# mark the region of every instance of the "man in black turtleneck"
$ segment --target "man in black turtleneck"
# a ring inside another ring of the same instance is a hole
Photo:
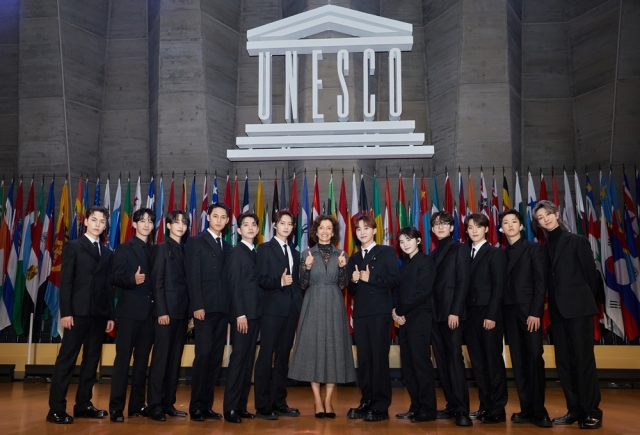
[[[462,349],[462,332],[461,323],[465,318],[465,302],[469,286],[470,274],[471,252],[468,245],[452,240],[454,220],[451,214],[444,211],[434,213],[431,217],[432,231],[439,240],[437,248],[428,255],[436,262],[436,276],[432,292],[434,313],[431,338],[439,374],[447,403],[445,409],[437,412],[437,419],[450,419],[455,417],[455,421],[458,426],[471,426],[472,422],[469,416],[469,398]]]
[[[547,234],[546,252],[549,269],[548,289],[549,293],[549,311],[551,323],[551,335],[554,343],[557,369],[566,398],[568,414],[554,419],[554,424],[569,425],[577,421],[581,429],[595,429],[602,426],[602,411],[599,407],[600,393],[595,362],[593,332],[593,316],[598,313],[596,301],[598,274],[588,241],[583,237],[564,231],[559,221],[559,213],[556,205],[548,201],[540,201],[534,209],[534,218]]]

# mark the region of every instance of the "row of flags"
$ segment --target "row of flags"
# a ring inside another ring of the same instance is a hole
[[[262,176],[258,178],[255,198],[249,194],[249,177],[245,176],[242,202],[238,177],[226,177],[224,195],[219,195],[217,175],[209,184],[209,177],[205,175],[198,200],[195,174],[189,190],[186,175],[180,185],[172,178],[166,204],[162,176],[157,184],[152,176],[148,186],[145,207],[155,210],[156,218],[155,244],[163,242],[167,236],[165,221],[166,213],[175,209],[186,210],[190,217],[189,235],[196,235],[208,228],[207,209],[210,203],[222,201],[230,207],[231,217],[223,237],[234,246],[238,243],[237,222],[241,213],[254,211],[260,219],[260,231],[255,244],[265,243],[273,237],[272,217],[279,209],[289,209],[295,217],[296,229],[290,237],[290,244],[301,252],[309,246],[309,227],[319,214],[332,214],[340,223],[339,248],[351,255],[357,250],[354,226],[355,219],[362,214],[371,215],[377,223],[376,243],[398,247],[394,235],[406,225],[416,226],[423,235],[422,247],[426,253],[437,247],[437,239],[431,235],[430,218],[432,213],[445,209],[454,216],[454,239],[467,242],[463,221],[469,213],[483,212],[490,220],[488,242],[495,246],[507,246],[499,230],[499,213],[510,208],[518,209],[526,220],[522,236],[529,240],[544,242],[544,233],[534,225],[532,213],[537,201],[549,199],[545,176],[541,173],[537,192],[530,171],[527,176],[526,197],[522,196],[519,174],[516,170],[512,202],[506,175],[502,173],[502,189],[498,186],[494,170],[489,187],[481,169],[477,196],[471,171],[464,178],[459,168],[457,178],[457,198],[453,196],[454,182],[445,172],[444,201],[439,199],[436,175],[432,176],[430,201],[427,191],[425,177],[412,174],[410,202],[406,201],[402,172],[398,178],[398,191],[395,204],[391,202],[389,178],[385,175],[383,199],[375,173],[371,206],[368,200],[364,174],[351,173],[350,200],[347,195],[348,180],[342,175],[337,201],[332,171],[329,180],[326,200],[321,203],[317,170],[313,182],[313,191],[309,191],[306,170],[303,175],[300,202],[298,198],[298,178],[294,172],[288,196],[289,179],[274,177],[271,206],[266,202]],[[100,179],[96,180],[91,200],[88,178],[80,178],[72,210],[68,183],[65,179],[56,215],[54,204],[54,179],[49,186],[48,200],[45,205],[45,184],[43,178],[36,208],[34,180],[31,180],[26,208],[23,213],[23,182],[18,183],[14,206],[14,181],[8,186],[0,185],[0,331],[12,324],[19,336],[28,331],[28,315],[34,312],[37,326],[43,318],[52,318],[51,336],[56,337],[62,332],[58,320],[61,254],[63,241],[80,237],[84,232],[84,217],[90,205],[104,205],[110,212],[109,226],[103,237],[103,243],[113,249],[133,237],[132,216],[142,205],[141,179],[139,175],[132,195],[131,179],[127,177],[123,201],[123,186],[119,177],[113,202],[108,178],[101,193]],[[640,212],[640,176],[635,169],[636,197],[633,201],[626,173],[623,185],[623,201],[618,201],[612,172],[608,181],[600,171],[600,214],[596,209],[593,189],[588,173],[585,180],[586,194],[583,198],[579,177],[574,169],[573,183],[563,170],[564,196],[560,199],[555,171],[551,176],[551,200],[560,208],[563,221],[569,230],[588,238],[596,264],[604,279],[601,312],[595,321],[594,336],[599,339],[599,324],[625,340],[637,339],[640,320],[640,288],[638,252],[638,216]],[[345,302],[350,320],[353,302],[345,291]]]

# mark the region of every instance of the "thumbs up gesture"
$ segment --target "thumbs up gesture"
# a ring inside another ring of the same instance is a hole
[[[136,285],[138,285],[142,284],[145,280],[145,274],[143,273],[141,273],[141,267],[139,266],[135,274],[134,274]]]
[[[355,265],[355,269],[352,274],[352,280],[353,282],[357,282],[360,280],[361,276],[360,272],[357,265]]]
[[[365,271],[361,271],[360,274],[360,279],[365,282],[367,282],[369,281],[370,273],[369,267],[367,264]]]
[[[287,269],[285,269],[281,277],[281,283],[282,287],[284,287],[292,284],[293,280],[292,276],[288,274],[287,273]]]
[[[339,267],[343,267],[346,266],[347,262],[344,251],[342,251],[338,259],[338,263]]]
[[[313,255],[312,254],[309,250],[308,253],[308,254],[305,260],[305,268],[308,270],[310,270],[313,265],[314,261]]]

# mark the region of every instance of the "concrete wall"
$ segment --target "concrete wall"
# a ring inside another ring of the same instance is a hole
[[[8,185],[12,176],[17,170],[19,107],[18,81],[19,73],[19,0],[10,0],[3,3],[0,9],[0,133],[0,173]]]

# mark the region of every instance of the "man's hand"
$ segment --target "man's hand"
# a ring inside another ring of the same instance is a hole
[[[239,317],[241,318],[237,318],[237,329],[239,333],[246,334],[248,331],[248,321],[246,317]]]
[[[198,320],[203,321],[205,318],[205,311],[204,309],[200,309],[193,312],[193,317]]]
[[[540,318],[531,316],[530,315],[527,319],[527,329],[530,333],[531,332],[537,331],[540,327]]]
[[[485,330],[490,330],[495,328],[496,324],[496,322],[489,319],[484,319],[483,326]]]
[[[368,282],[370,277],[370,273],[368,265],[368,263],[365,270],[360,272],[360,280],[365,281],[363,282]]]
[[[281,286],[283,287],[291,285],[293,281],[292,275],[287,274],[287,269],[285,269],[281,277]]]
[[[158,324],[161,325],[169,325],[170,321],[170,319],[169,315],[158,316]]]
[[[107,325],[105,331],[106,333],[110,333],[114,328],[115,327],[115,323],[113,320],[109,320],[108,322],[107,320]]]
[[[68,316],[60,319],[61,325],[66,329],[71,329],[74,325],[73,317],[72,316]]]
[[[459,316],[455,315],[449,315],[448,318],[448,325],[451,330],[456,329],[459,325]]]
[[[145,279],[145,274],[143,273],[141,273],[141,267],[139,266],[135,274],[134,274],[136,285],[140,285],[140,284],[144,283]]]

